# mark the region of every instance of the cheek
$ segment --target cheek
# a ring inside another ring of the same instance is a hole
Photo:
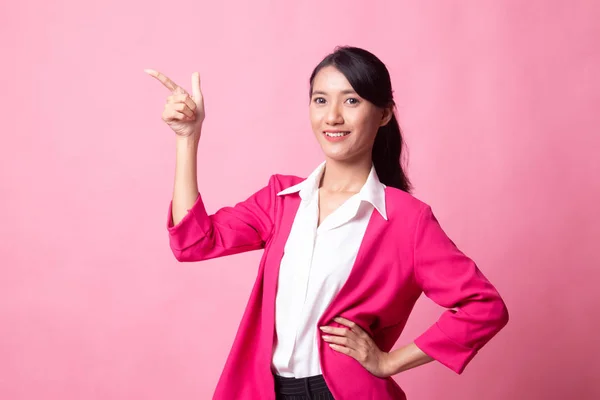
[[[313,108],[312,107],[309,111],[309,116],[311,124],[314,128],[318,128],[321,124],[321,122],[323,118],[323,112],[320,111]]]
[[[364,112],[364,110],[354,110],[348,114],[346,120],[352,125],[354,129],[359,131],[363,134],[368,134],[376,125],[370,113]]]

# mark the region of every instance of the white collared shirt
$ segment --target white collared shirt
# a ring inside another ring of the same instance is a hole
[[[272,368],[275,373],[282,376],[299,378],[321,374],[318,346],[320,331],[317,326],[318,320],[346,281],[354,263],[371,215],[375,208],[387,220],[385,205],[385,186],[379,180],[373,166],[363,187],[323,220],[317,229],[319,214],[319,185],[325,166],[324,161],[307,179],[296,185],[279,192],[279,196],[299,192],[301,201],[285,246],[280,268],[276,300],[276,316],[275,320],[276,338],[272,360]]]

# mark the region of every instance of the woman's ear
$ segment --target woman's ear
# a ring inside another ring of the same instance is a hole
[[[382,117],[380,122],[380,126],[384,126],[387,125],[393,116],[393,107],[387,107],[383,109],[383,112]]]

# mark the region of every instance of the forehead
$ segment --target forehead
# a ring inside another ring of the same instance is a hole
[[[337,69],[333,66],[328,66],[321,69],[317,74],[314,79],[313,84],[313,91],[325,91],[330,92],[346,90],[353,90],[350,84],[344,75]]]

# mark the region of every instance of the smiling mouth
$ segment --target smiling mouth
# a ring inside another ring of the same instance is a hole
[[[340,137],[349,135],[350,133],[349,131],[337,132],[329,132],[325,131],[324,134],[329,137]]]

